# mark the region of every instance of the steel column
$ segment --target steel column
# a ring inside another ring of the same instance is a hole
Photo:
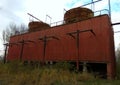
[[[4,65],[6,63],[6,59],[7,51],[8,43],[4,44],[5,46],[5,50],[4,57],[4,61],[3,59]]]
[[[76,39],[76,42],[77,54],[76,67],[78,71],[79,69],[79,51],[80,41],[79,37],[80,33],[84,32],[88,32],[89,30],[94,36],[95,34],[92,29],[88,29],[86,30],[77,30],[74,32],[68,33],[66,34],[70,36],[75,39]],[[76,34],[76,36],[72,35],[75,34]]]
[[[46,36],[46,35],[43,37],[38,39],[41,40],[42,40],[44,45],[43,50],[43,65],[45,62],[46,50],[47,44],[47,40],[51,38],[54,39],[58,40],[60,39],[54,36]]]
[[[23,54],[24,44],[25,44],[23,39],[21,42],[18,43],[21,43],[21,47],[20,56],[20,61],[22,61]]]

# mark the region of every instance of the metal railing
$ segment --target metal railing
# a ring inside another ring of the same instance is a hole
[[[107,9],[101,9],[103,10],[99,10],[94,12],[94,16],[100,16],[98,15],[108,14],[110,17],[109,12],[109,10]]]
[[[105,14],[109,15],[109,10],[107,9],[103,9],[101,10],[95,11],[94,13],[94,17],[99,16]],[[62,25],[66,23],[64,22],[66,21],[62,20],[61,21],[50,23],[51,28],[52,27]]]
[[[99,16],[105,14],[109,15],[109,10],[107,9],[102,9],[104,10],[99,10],[94,12],[94,17]],[[65,21],[63,20],[59,21],[51,23],[50,22],[50,27],[53,27],[63,25],[65,24]],[[21,31],[19,33],[15,33],[14,35],[11,36],[17,35],[19,35],[30,32],[27,30],[29,29]]]
[[[65,22],[66,21],[62,20],[60,21],[59,21],[51,23],[50,24],[51,27],[57,26],[65,24]]]
[[[96,11],[94,11],[94,17],[99,16],[105,14],[109,15],[109,17],[111,17],[110,10],[110,4],[109,5],[109,9],[104,9]],[[49,25],[51,26],[49,27],[53,27],[63,25],[65,24],[65,21],[63,20],[55,22],[51,23],[51,21]],[[98,2],[103,0],[98,0],[94,1],[92,0],[92,2],[85,4],[81,6],[78,7],[84,7],[88,5],[93,5]],[[29,32],[28,30],[23,30],[25,31],[22,31],[17,34],[14,35],[17,35],[23,34]],[[33,17],[39,21],[42,21],[32,15],[30,13],[29,15]],[[110,3],[110,1],[108,2]],[[91,9],[92,9],[92,8],[91,7]],[[67,11],[67,10],[66,9],[66,11]],[[12,36],[13,36],[13,35],[12,34]]]

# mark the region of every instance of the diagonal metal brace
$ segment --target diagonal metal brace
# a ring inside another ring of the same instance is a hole
[[[44,36],[43,38],[39,38],[39,40],[43,40],[44,41],[46,39],[50,39],[50,38],[58,40],[60,39],[54,36]]]
[[[30,40],[26,40],[25,42],[36,43],[34,41]]]
[[[14,45],[18,45],[18,43],[6,43],[3,45],[9,46]]]
[[[68,33],[66,34],[69,35],[75,39],[75,36],[73,34],[85,32],[89,32],[90,31],[95,37],[96,35],[92,29],[87,29],[85,30],[78,30],[74,32]]]
[[[67,35],[68,35],[75,39],[75,35],[74,37],[72,33],[67,33]]]
[[[54,36],[51,37],[54,39],[58,40],[60,39]]]
[[[96,35],[92,29],[90,30],[93,35],[96,36]]]

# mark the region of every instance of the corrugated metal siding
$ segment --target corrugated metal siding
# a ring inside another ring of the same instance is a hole
[[[42,38],[46,35],[47,36],[54,36],[58,38],[59,38],[59,40],[53,39],[48,39],[47,42],[46,49],[45,60],[56,60],[54,61],[63,60],[76,60],[78,59],[77,54],[76,39],[74,39],[71,37],[67,35],[67,33],[77,31],[75,30],[80,30],[93,29],[93,30],[96,35],[95,37],[91,32],[88,32],[80,33],[79,38],[79,60],[82,61],[86,61],[105,62],[109,62],[113,59],[114,55],[115,54],[111,54],[111,53],[114,49],[113,43],[113,36],[111,33],[112,28],[111,27],[108,16],[106,15],[102,16],[101,16],[90,19],[83,21],[71,24],[64,25],[56,27],[51,28],[47,30],[35,32],[29,33],[23,34],[25,35],[11,37],[10,43],[11,42],[17,42],[22,40],[30,40],[35,41],[34,43],[30,43],[30,42],[24,45],[23,56],[22,56],[24,60],[42,60],[43,58],[44,41],[38,40],[38,38]],[[14,55],[15,55],[14,57],[19,58],[20,53],[20,47],[19,50],[17,46],[11,46],[10,48],[9,46],[8,56],[8,60],[13,59],[13,54]],[[11,51],[14,50],[15,52]]]

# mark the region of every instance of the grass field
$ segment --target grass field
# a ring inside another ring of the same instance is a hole
[[[66,65],[65,67],[60,66],[62,65],[51,66],[53,67],[49,66],[43,66],[41,67],[28,65],[24,65],[21,63],[15,62],[11,62],[13,63],[5,63],[7,64],[0,63],[0,85],[120,85],[120,63],[117,63],[117,79],[113,80],[108,80],[104,79],[94,78],[94,76],[92,74],[76,72],[74,71],[69,71],[68,68],[70,66]]]

